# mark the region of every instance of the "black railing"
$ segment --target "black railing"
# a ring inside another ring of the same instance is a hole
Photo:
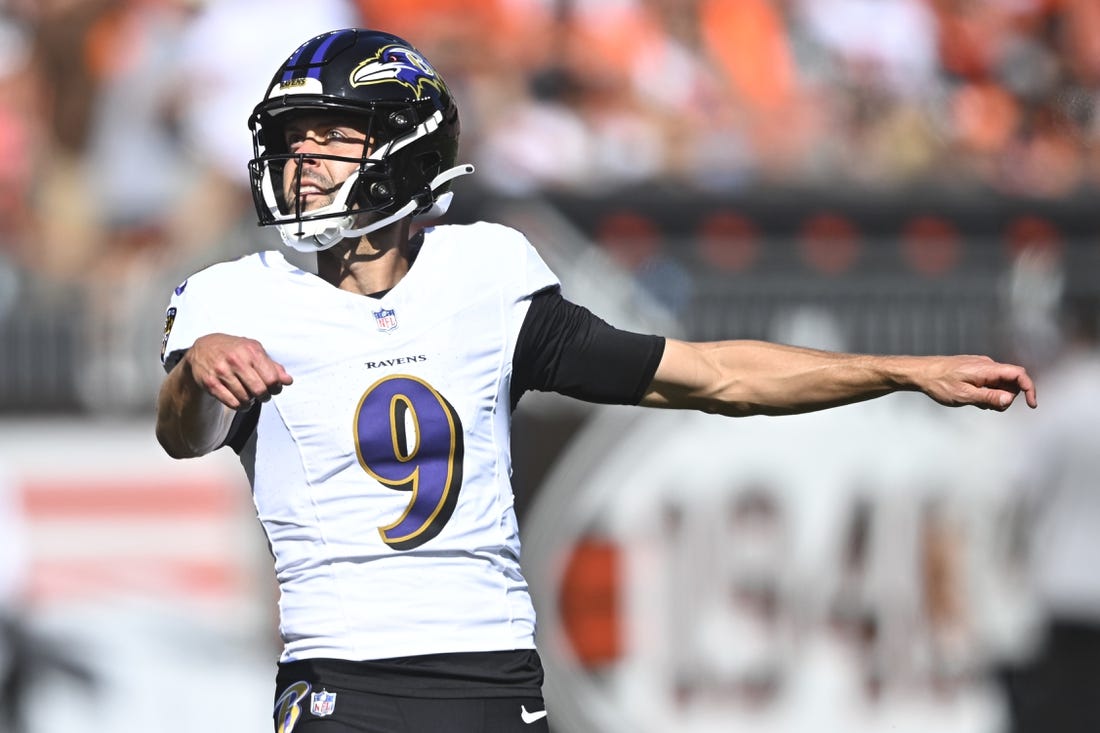
[[[731,196],[647,189],[601,196],[550,195],[546,201],[583,236],[604,247],[640,280],[645,296],[660,302],[679,320],[683,336],[699,340],[737,337],[790,339],[807,335],[821,345],[881,353],[978,352],[1013,358],[1012,269],[1022,251],[1045,252],[1053,257],[1069,291],[1100,293],[1100,210],[1087,195],[1067,201],[1027,201],[936,193],[856,195],[851,192],[760,191]],[[99,283],[57,286],[22,270],[7,278],[0,310],[0,413],[129,412],[150,410],[162,374],[157,358],[163,306],[179,272],[123,285],[105,296]],[[495,217],[503,208],[499,199],[465,190],[452,217],[458,222]],[[551,249],[555,244],[532,237],[537,247]],[[583,303],[583,292],[570,295]]]

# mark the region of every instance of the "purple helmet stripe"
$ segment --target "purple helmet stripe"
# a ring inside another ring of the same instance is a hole
[[[284,82],[290,81],[293,77],[294,72],[291,67],[296,66],[299,60],[309,46],[313,44],[313,40],[302,45],[288,60],[285,65],[286,70],[283,75],[281,81]]]
[[[317,49],[310,60],[310,65],[312,66],[319,63],[323,60],[326,53],[336,39],[351,31],[345,30],[329,35]],[[317,79],[320,73],[319,69],[312,69],[308,75]]]
[[[296,69],[292,68],[298,66],[300,60],[309,53],[309,49],[314,48],[313,52],[308,61],[306,77],[319,79],[321,71],[318,65],[323,61],[328,50],[336,40],[352,30],[346,29],[336,32],[327,34],[302,45],[286,63],[286,68],[281,81],[286,82],[295,77]]]

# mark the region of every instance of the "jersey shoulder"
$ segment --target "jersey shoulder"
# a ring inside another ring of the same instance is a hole
[[[502,224],[484,221],[473,222],[475,223],[438,225],[425,230],[425,234],[428,239],[482,249],[525,247],[531,245],[525,234],[515,228]]]
[[[277,251],[265,251],[210,265],[194,273],[175,287],[170,296],[165,315],[164,333],[161,348],[161,360],[167,367],[171,362],[171,357],[189,348],[195,339],[203,334],[218,331],[233,333],[247,331],[248,318],[257,311],[257,304],[265,301],[265,293],[269,294],[274,281],[307,274],[293,266]]]
[[[282,253],[273,250],[255,253],[210,265],[194,273],[176,287],[171,297],[171,305],[211,311],[230,311],[255,300],[281,282],[309,275],[286,260]]]
[[[204,290],[215,288],[220,291],[233,291],[258,280],[262,280],[274,274],[289,274],[298,269],[290,264],[280,252],[272,250],[245,255],[236,259],[214,263],[192,274],[175,288],[175,295],[180,296],[195,284]]]
[[[478,222],[470,224],[436,226],[425,231],[424,249],[431,253],[430,257],[453,275],[460,274],[468,280],[468,287],[502,287],[515,290],[518,296],[522,297],[546,288],[559,285],[559,281],[524,233],[506,225],[487,222]]]

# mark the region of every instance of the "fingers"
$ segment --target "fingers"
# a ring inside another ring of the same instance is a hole
[[[1007,409],[1013,402],[1018,394],[1022,393],[1028,406],[1034,409],[1037,405],[1037,398],[1035,384],[1024,368],[1014,365],[996,364],[999,370],[990,386],[998,392],[997,401],[999,409]]]
[[[249,401],[258,400],[265,403],[272,396],[280,393],[283,386],[292,383],[290,376],[282,366],[270,358],[260,346],[255,352],[249,352],[250,360],[240,365],[236,375],[247,394]]]
[[[245,406],[248,402],[247,398],[242,398],[243,391],[235,386],[228,386],[224,384],[216,378],[209,378],[198,381],[205,390],[219,401],[234,410],[238,410]]]
[[[1013,403],[1018,395],[1022,393],[1028,406],[1034,409],[1037,405],[1037,397],[1034,382],[1024,368],[1015,365],[992,363],[980,373],[974,383],[979,388],[979,392],[974,403],[980,407],[1002,411],[1008,409]]]
[[[235,410],[247,409],[257,401],[265,402],[281,391],[283,387],[292,384],[293,379],[282,365],[272,360],[259,342],[251,339],[215,334],[198,339],[188,355],[191,359],[194,378],[205,390],[225,405]]]
[[[1034,381],[1023,367],[1011,364],[999,363],[985,356],[962,355],[938,359],[934,357],[924,363],[932,366],[932,378],[924,381],[922,389],[939,403],[948,406],[972,405],[984,409],[1003,411],[1009,408],[1021,392],[1030,408],[1038,407]]]
[[[1033,409],[1038,406],[1036,388],[1034,383],[1030,376],[1024,371],[1017,381],[1020,390],[1024,393],[1026,401],[1029,407]]]
[[[990,405],[991,409],[1002,411],[1006,410],[1015,401],[1016,393],[1003,390],[990,390],[991,394]]]

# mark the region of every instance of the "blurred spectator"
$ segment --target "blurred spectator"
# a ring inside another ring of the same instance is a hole
[[[159,259],[172,243],[166,240],[165,221],[190,184],[193,172],[180,147],[173,113],[177,92],[173,84],[173,69],[180,54],[180,39],[196,3],[192,0],[132,0],[109,7],[90,28],[87,42],[89,59],[100,87],[89,112],[85,161],[87,168],[86,196],[101,237],[89,265],[100,280],[115,281],[126,276],[128,268]]]
[[[31,253],[34,264],[54,276],[67,277],[78,276],[93,258],[102,238],[96,224],[96,217],[88,194],[87,145],[91,117],[102,82],[92,48],[92,30],[100,19],[118,4],[119,0],[90,0],[83,2],[68,0],[46,0],[27,13],[33,28],[35,72],[40,80],[41,108],[36,111],[45,134],[41,158],[36,161],[36,245]]]
[[[853,87],[885,88],[901,99],[926,94],[935,81],[938,69],[937,48],[937,30],[935,18],[924,0],[799,0],[797,15],[811,38],[826,54],[826,67],[840,88]]]
[[[554,8],[536,0],[421,0],[415,3],[397,3],[390,0],[354,0],[354,4],[364,25],[385,30],[410,41],[423,50],[432,49],[429,53],[437,67],[448,69],[448,81],[479,73],[502,74],[512,67],[529,68],[545,56],[552,37],[545,32]]]
[[[253,153],[248,123],[253,107],[260,101],[256,90],[265,89],[271,78],[270,49],[293,48],[303,37],[362,22],[347,0],[310,0],[307,13],[295,0],[202,0],[200,10],[186,29],[180,42],[180,54],[170,69],[180,136],[184,151],[199,170],[186,198],[175,207],[168,225],[176,247],[177,262],[197,257],[212,260],[228,254],[242,254],[256,248],[262,235],[255,226],[246,166]],[[188,271],[190,263],[179,268]],[[240,226],[247,219],[248,228]]]
[[[438,41],[459,68],[493,69],[477,76],[497,85],[497,94],[479,92],[473,112],[488,182],[508,193],[565,187],[598,189],[656,179],[723,188],[753,181],[906,185],[928,181],[1049,197],[1073,191],[1086,176],[1097,61],[1085,35],[1070,28],[1100,23],[1086,3],[1012,2],[957,2],[953,0],[754,0],[639,0],[546,2],[548,12],[532,16],[548,30],[546,42],[528,45],[528,54],[518,54],[494,32],[475,32],[467,22],[424,33],[426,48]],[[445,24],[425,22],[417,12],[391,10],[374,14],[413,33]],[[458,50],[465,43],[478,50],[476,64]],[[495,69],[485,59],[505,59]],[[519,36],[532,38],[529,25]]]
[[[938,86],[937,25],[924,0],[798,0],[792,13],[792,27],[797,29],[802,41],[800,69],[804,88],[813,91],[824,120],[810,148],[818,165],[802,174],[827,179],[840,175],[849,181],[869,185],[892,184],[928,176],[941,161],[935,151],[932,112]]]
[[[1031,510],[1031,570],[1035,591],[1047,622],[1035,656],[1007,675],[1013,733],[1073,733],[1100,730],[1100,700],[1094,687],[1100,678],[1100,576],[1095,569],[1100,556],[1100,456],[1095,445],[1100,429],[1100,303],[1094,297],[1071,301],[1067,309],[1066,345],[1058,361],[1042,373],[1043,409],[1028,421],[1024,435],[1028,457],[1019,477]]]
[[[486,120],[483,155],[491,184],[506,191],[567,187],[598,190],[668,177],[708,184],[736,182],[753,163],[749,156],[756,146],[768,147],[774,116],[789,109],[794,80],[780,14],[765,0],[747,0],[737,3],[700,1],[642,0],[635,2],[560,2],[550,23],[551,39],[541,66],[530,75],[527,97],[513,97],[507,113]],[[786,147],[799,136],[790,127],[782,140]]]
[[[32,72],[31,37],[26,24],[0,10],[0,270],[6,258],[22,259],[28,256],[31,223],[30,210],[35,158],[40,145],[35,132],[37,119],[34,114],[36,87],[28,72]],[[3,312],[3,297],[0,293],[0,313]]]
[[[956,168],[969,169],[975,179],[1007,192],[1056,197],[1072,190],[1081,182],[1083,171],[1078,154],[1084,142],[1081,121],[1092,113],[1083,106],[1068,64],[1067,30],[1074,14],[1047,0],[1023,0],[1007,3],[977,3],[937,0],[934,4],[941,28],[940,57],[945,76],[951,81],[948,117],[950,149],[959,157]]]
[[[1059,328],[1059,312],[1066,288],[1065,264],[1057,243],[1036,227],[1037,231],[1021,235],[1021,240],[1016,243],[1020,248],[1013,260],[1004,286],[1005,324],[1009,347],[1019,361],[1040,372],[1058,356],[1062,335]]]

